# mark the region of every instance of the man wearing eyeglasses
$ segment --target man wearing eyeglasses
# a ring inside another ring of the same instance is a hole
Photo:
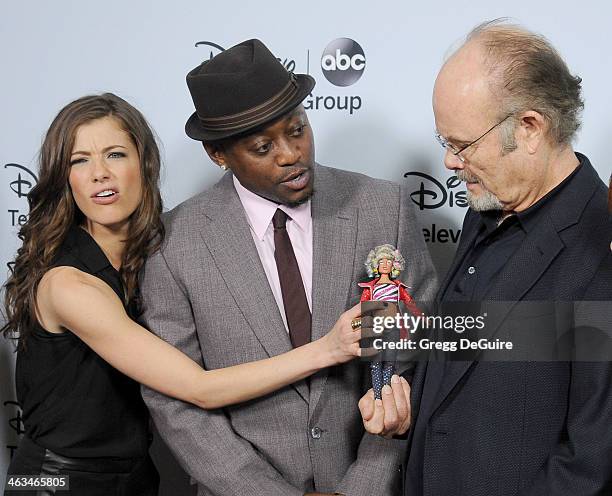
[[[573,151],[571,143],[580,125],[581,79],[572,75],[555,49],[542,37],[514,25],[495,21],[478,26],[443,66],[434,85],[433,104],[438,140],[445,149],[444,164],[466,183],[469,206],[456,256],[437,297],[439,302],[528,301],[549,302],[595,300],[609,303],[612,298],[612,268],[609,246],[612,228],[606,205],[607,189],[586,156]],[[408,446],[404,495],[409,496],[578,496],[612,494],[612,362],[568,361],[562,361],[420,361],[411,380],[412,422],[407,432]],[[397,403],[374,401],[371,390],[359,402],[366,430],[383,435],[403,434],[409,426],[409,415],[397,413],[409,407],[391,391]],[[554,313],[537,317],[551,318],[555,326],[569,324]],[[529,340],[545,329],[535,328]],[[505,325],[510,315],[501,315]]]

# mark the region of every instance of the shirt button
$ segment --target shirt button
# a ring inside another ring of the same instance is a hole
[[[321,436],[322,432],[320,428],[318,427],[313,427],[311,430],[311,435],[313,439],[319,439]]]
[[[474,266],[470,266],[468,269],[468,273],[471,275],[473,275],[476,271],[475,267]]]

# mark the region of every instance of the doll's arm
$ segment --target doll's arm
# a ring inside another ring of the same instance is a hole
[[[400,287],[400,299],[405,305],[409,312],[416,316],[424,314],[420,309],[419,309],[414,300],[407,291],[404,287]]]
[[[370,294],[370,290],[369,288],[365,288],[362,293],[360,300],[360,302],[370,301],[371,297]]]

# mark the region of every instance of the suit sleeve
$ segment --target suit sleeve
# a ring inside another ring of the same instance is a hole
[[[335,492],[348,496],[395,496],[400,493],[400,478],[402,458],[402,454],[406,452],[406,441],[393,439],[389,440],[366,433],[360,443],[356,461],[350,466]]]
[[[571,363],[571,384],[569,392],[569,404],[566,423],[567,433],[550,455],[546,463],[533,482],[520,492],[520,496],[584,496],[612,494],[612,361],[602,361],[611,359],[609,345],[612,334],[612,254],[608,254],[590,284],[583,302],[578,303],[575,320],[576,338],[580,338],[579,333],[602,332],[605,336],[607,349],[599,362],[576,361]],[[599,350],[590,349],[590,357]]]
[[[192,405],[166,396],[143,386],[142,395],[159,432],[179,462],[189,475],[212,496],[243,496],[249,494],[263,494],[275,496],[302,496],[302,492],[287,483],[277,471],[255,451],[250,443],[236,434],[223,410],[204,410]],[[201,365],[203,361],[190,301],[180,284],[175,280],[162,252],[158,252],[147,261],[141,285],[145,309],[144,320],[149,329]]]
[[[406,441],[402,439],[387,440],[366,433],[362,439],[356,461],[351,465],[337,491],[348,496],[359,495],[394,495],[399,493],[400,468],[402,463],[402,458],[406,451]],[[423,237],[422,229],[416,218],[416,214],[407,189],[400,186],[398,196],[399,210],[397,241],[396,245],[407,261],[404,282],[410,287],[416,301],[431,302],[437,292],[437,276]]]

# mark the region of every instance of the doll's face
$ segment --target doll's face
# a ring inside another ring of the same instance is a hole
[[[387,274],[387,275],[391,273],[393,265],[393,261],[385,258],[384,258],[379,261],[378,267],[378,271],[380,275]]]

